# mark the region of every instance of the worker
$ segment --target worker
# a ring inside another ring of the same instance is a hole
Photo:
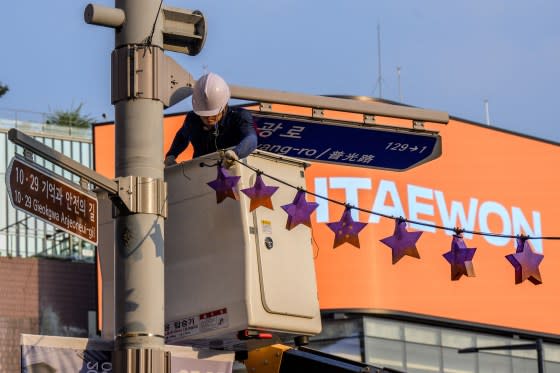
[[[192,101],[193,111],[188,113],[182,126],[177,132],[170,148],[165,157],[165,166],[175,165],[177,156],[187,148],[190,142],[194,149],[193,157],[199,157],[216,151],[223,150],[222,155],[225,166],[230,168],[238,159],[247,157],[257,146],[257,136],[252,117],[250,113],[244,109],[229,107],[230,91],[229,87],[222,77],[214,73],[208,73],[200,78],[196,83],[193,90]]]

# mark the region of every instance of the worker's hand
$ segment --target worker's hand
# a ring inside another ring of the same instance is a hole
[[[165,158],[164,163],[166,167],[174,165],[178,162],[176,162],[176,157],[172,155],[170,155]]]
[[[224,160],[224,164],[226,168],[228,168],[232,167],[239,158],[237,154],[232,150],[228,150],[226,151],[225,151],[223,156]]]

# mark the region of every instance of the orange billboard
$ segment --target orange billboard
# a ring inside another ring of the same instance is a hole
[[[555,144],[452,118],[447,126],[426,124],[426,128],[438,130],[442,140],[442,156],[415,168],[401,172],[319,163],[314,163],[306,171],[306,189],[325,199],[308,194],[307,199],[320,204],[312,217],[312,230],[320,306],[324,310],[352,310],[409,313],[560,335],[560,325],[556,321],[556,311],[560,306],[560,273],[555,267],[560,261],[560,241],[552,239],[532,239],[528,240],[534,251],[545,256],[539,267],[543,283],[535,286],[530,280],[515,285],[515,270],[505,256],[516,251],[515,236],[522,234],[532,237],[560,237],[560,226],[556,223],[560,213],[560,203],[557,191],[560,177],[555,170],[560,161],[560,147]],[[443,256],[450,248],[454,227],[486,234],[462,234],[467,247],[477,249],[472,260],[475,276],[452,281],[450,265]],[[402,217],[425,225],[408,223],[407,230],[423,232],[416,244],[420,258],[405,256],[393,265],[391,249],[379,241],[393,234],[395,221],[390,217]],[[109,177],[114,177],[114,142],[113,125],[107,124],[94,126],[94,156],[96,169]],[[333,249],[335,235],[326,223],[340,221],[345,203],[360,208],[351,210],[354,220],[367,224],[359,234],[360,249],[346,242]],[[184,114],[168,115],[164,120],[165,153],[184,118]],[[276,105],[275,110],[311,116],[311,109],[293,108]],[[378,123],[400,126],[411,126],[410,122],[389,118],[375,118]],[[355,119],[350,114],[325,112],[326,116],[338,119]],[[190,155],[184,153],[179,160],[186,160]],[[342,203],[328,202],[325,198]]]

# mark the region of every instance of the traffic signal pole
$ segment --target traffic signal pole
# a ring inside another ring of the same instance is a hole
[[[118,198],[114,198],[115,238],[115,349],[113,357],[113,368],[115,372],[164,372],[170,367],[166,364],[164,345],[164,221],[166,214],[166,188],[163,179],[163,103],[159,84],[160,70],[166,63],[163,53],[163,21],[160,15],[160,0],[115,0],[115,8],[92,5],[87,5],[84,16],[87,23],[115,28],[115,48],[111,56],[111,100],[115,107],[115,173],[118,186]]]
[[[164,49],[191,55],[197,54],[203,46],[206,34],[204,17],[201,12],[166,7],[158,0],[115,0],[115,8],[89,4],[83,13],[86,23],[115,28],[115,47],[111,56],[111,101],[115,106],[115,172],[118,191],[112,194],[115,224],[115,348],[113,360],[115,372],[166,372],[170,367],[164,351],[164,220],[167,215],[166,187],[163,177],[163,107],[168,107],[189,96],[194,83],[191,75],[164,53]]]
[[[164,236],[163,217],[157,213],[158,205],[150,209],[147,205],[153,205],[155,188],[148,187],[150,193],[137,202],[142,206],[137,213],[128,213],[122,209],[115,220],[115,247],[116,251],[115,282],[116,303],[115,326],[116,333],[114,367],[116,372],[141,371],[151,372],[164,371]],[[130,192],[135,194],[142,185],[153,185],[163,180],[163,134],[162,129],[163,103],[156,99],[128,96],[115,103],[115,174],[117,178],[130,178]],[[128,54],[135,50],[140,54],[153,54],[155,50],[162,47],[162,20],[158,16],[160,0],[115,0],[116,9],[122,9],[126,15],[125,23],[116,30],[113,57],[121,50]],[[124,68],[129,74],[119,74],[113,63],[113,85],[130,87],[128,79],[136,79],[138,72],[134,62]],[[143,71],[144,76],[151,75],[149,71]],[[154,65],[142,67],[148,69]]]

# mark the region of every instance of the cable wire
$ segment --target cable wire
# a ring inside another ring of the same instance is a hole
[[[560,240],[560,236],[540,236],[514,235],[486,232],[464,229],[457,227],[450,227],[413,220],[402,217],[398,217],[354,206],[350,204],[346,203],[308,191],[304,188],[299,186],[295,186],[281,179],[266,173],[261,170],[237,160],[234,161],[248,168],[257,173],[265,176],[277,182],[300,191],[300,190],[317,198],[319,198],[338,205],[344,206],[349,209],[354,209],[366,213],[395,220],[400,220],[408,223],[454,232],[457,234],[465,233],[474,235],[507,238],[515,238],[537,240]]]
[[[163,1],[164,0],[161,0],[159,5],[158,9],[152,28],[149,36],[146,37],[143,44],[150,46],[152,45],[152,40],[155,29],[157,22],[161,9]]]

